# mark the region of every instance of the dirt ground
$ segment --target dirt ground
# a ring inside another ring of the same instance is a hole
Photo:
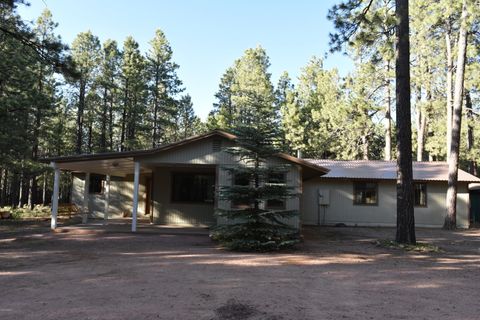
[[[41,224],[33,228],[0,228],[0,320],[37,319],[179,319],[211,320],[349,319],[480,319],[480,230],[449,232],[438,230],[417,230],[418,239],[439,245],[443,252],[415,253],[375,246],[373,240],[393,238],[395,230],[386,228],[308,228],[304,230],[305,242],[297,251],[272,254],[251,254],[227,252],[218,248],[209,240],[206,229],[178,229],[141,226],[137,234],[127,233],[129,225],[91,226],[87,227],[73,226],[63,228],[57,233],[48,232],[48,225]]]

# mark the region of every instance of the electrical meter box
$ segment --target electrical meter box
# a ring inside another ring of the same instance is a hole
[[[330,203],[330,190],[320,189],[318,191],[318,204],[322,206],[328,206]]]

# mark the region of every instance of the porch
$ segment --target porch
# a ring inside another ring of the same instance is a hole
[[[216,203],[214,195],[217,182],[217,165],[155,164],[147,164],[132,160],[130,163],[124,159],[90,161],[79,163],[51,163],[55,170],[55,177],[62,169],[72,172],[73,177],[71,202],[79,207],[82,217],[82,223],[87,224],[90,218],[94,218],[96,222],[101,221],[103,225],[108,225],[115,221],[122,221],[123,225],[127,222],[131,222],[131,231],[137,231],[139,223],[169,225],[195,227],[205,227],[217,224],[213,213]],[[54,230],[57,225],[58,203],[54,189],[52,208],[52,221],[51,226]]]

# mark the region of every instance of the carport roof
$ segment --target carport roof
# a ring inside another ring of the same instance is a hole
[[[232,141],[236,139],[236,135],[220,130],[215,130],[208,133],[191,137],[174,143],[167,144],[151,149],[130,151],[75,155],[45,158],[40,161],[45,162],[54,162],[60,168],[64,170],[105,174],[111,174],[123,176],[133,173],[134,159],[138,157],[155,154],[169,150],[172,150],[194,142],[216,136],[225,138]],[[329,169],[302,159],[298,158],[279,152],[276,156],[290,162],[301,166],[304,170],[307,176],[318,176],[327,173]],[[148,172],[151,170],[142,167],[142,172]]]

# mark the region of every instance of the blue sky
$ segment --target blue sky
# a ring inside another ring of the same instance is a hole
[[[312,56],[323,57],[328,48],[328,35],[332,30],[332,23],[326,19],[328,9],[339,0],[169,0],[80,0],[30,0],[31,6],[20,8],[19,12],[25,20],[34,20],[44,8],[48,7],[59,24],[57,31],[66,43],[70,43],[79,32],[90,30],[103,41],[109,38],[117,40],[121,44],[128,35],[132,35],[140,44],[142,51],[147,51],[149,41],[157,28],[163,30],[171,44],[174,54],[174,61],[180,65],[178,73],[193,101],[195,110],[201,118],[205,119],[212,107],[220,78],[224,71],[248,48],[260,45],[265,48],[270,58],[272,78],[274,85],[282,72],[286,70],[294,80]],[[327,56],[325,63],[326,68],[338,68],[342,76],[352,68],[352,62],[340,53]]]

